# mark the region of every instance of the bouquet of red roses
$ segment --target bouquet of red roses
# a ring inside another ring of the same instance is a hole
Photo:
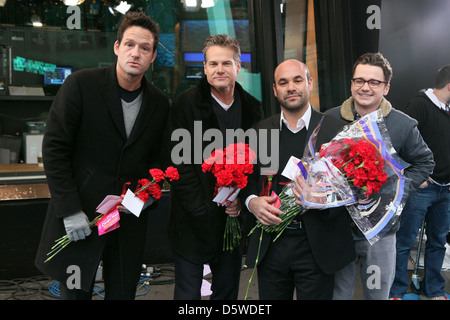
[[[316,132],[312,135],[304,156],[298,164],[301,175],[307,183],[307,187],[303,191],[301,198],[302,204],[308,208],[327,208],[345,205],[352,219],[370,243],[375,243],[384,233],[389,231],[389,225],[394,225],[399,218],[408,194],[409,182],[403,175],[403,170],[410,165],[402,160],[394,149],[381,111],[377,110],[343,127],[331,141],[321,146],[320,151],[316,154],[314,150]]]
[[[387,175],[383,170],[384,164],[384,160],[374,145],[367,140],[363,139],[356,140],[351,138],[346,138],[341,141],[332,142],[326,146],[324,144],[319,152],[320,157],[330,157],[333,165],[340,170],[350,184],[364,192],[364,196],[367,197],[378,192],[383,184],[387,181]]]
[[[221,149],[213,151],[210,157],[203,162],[202,167],[202,172],[211,172],[216,179],[214,197],[213,201],[218,203],[221,206],[227,206],[236,199],[240,190],[247,185],[248,177],[253,171],[253,163],[256,158],[256,154],[247,144],[241,143],[231,144],[223,150]],[[236,218],[228,216],[227,218],[224,236],[223,250],[232,250],[238,246],[241,236],[240,225]]]
[[[170,181],[179,180],[179,175],[177,169],[173,167],[168,167],[165,172],[159,169],[149,169],[150,174],[153,178],[152,180],[144,179],[139,179],[134,195],[140,199],[145,203],[153,202],[161,198],[162,193],[160,185],[158,183],[166,179]],[[126,182],[122,189],[122,193],[119,200],[105,213],[99,215],[89,223],[89,227],[92,228],[96,225],[98,227],[99,235],[101,235],[114,230],[119,227],[120,216],[117,208],[122,202],[122,197],[126,194],[128,185],[130,185],[130,182]],[[51,249],[51,251],[46,255],[49,256],[45,261],[46,262],[50,260],[64,248],[71,243],[71,241],[66,234],[55,241],[56,243]]]

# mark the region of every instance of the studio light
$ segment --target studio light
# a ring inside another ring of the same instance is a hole
[[[43,25],[40,18],[37,14],[33,14],[31,17],[31,22],[33,27],[42,27]]]
[[[213,7],[215,5],[214,0],[202,0],[201,6],[202,8],[206,8]]]
[[[198,0],[182,0],[183,2],[184,10],[188,12],[197,12],[199,9],[200,8]]]
[[[131,7],[132,6],[125,1],[121,1],[118,6],[117,5],[114,9],[122,14],[125,14]]]
[[[66,6],[74,6],[78,5],[78,2],[80,1],[76,0],[65,0],[63,1]]]
[[[183,0],[186,2],[184,2],[186,7],[189,8],[193,8],[197,7],[197,0]]]

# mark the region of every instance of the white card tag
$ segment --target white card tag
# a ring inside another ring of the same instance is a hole
[[[130,190],[128,189],[122,201],[122,205],[124,206],[131,212],[136,216],[139,217],[141,212],[144,205],[144,201],[143,201],[138,197]]]
[[[298,166],[298,164],[300,161],[299,159],[293,156],[291,156],[284,169],[282,173],[282,175],[292,181],[300,174],[300,170]]]

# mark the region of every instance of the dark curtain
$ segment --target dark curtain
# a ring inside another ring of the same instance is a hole
[[[354,62],[361,55],[367,52],[377,52],[379,43],[379,29],[369,29],[367,26],[367,20],[371,17],[372,13],[367,13],[368,6],[375,5],[381,8],[381,0],[314,0],[316,27],[320,97],[321,112],[339,105],[351,95],[350,89],[351,71]]]
[[[265,118],[280,111],[278,102],[274,96],[272,88],[274,71],[277,65],[282,62],[283,56],[283,46],[282,25],[280,9],[281,0],[252,0],[253,15],[255,19],[255,39],[258,64],[260,66],[262,93],[262,105],[264,112]]]
[[[380,36],[379,50],[389,61],[393,69],[393,77],[387,98],[395,108],[403,110],[409,101],[421,90],[433,87],[435,75],[439,68],[450,63],[450,0],[422,0],[418,1],[402,0],[394,1],[383,1],[381,13],[383,18]]]

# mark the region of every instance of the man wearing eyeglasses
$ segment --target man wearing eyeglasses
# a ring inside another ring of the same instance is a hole
[[[352,95],[340,106],[329,110],[324,113],[352,122],[374,111],[380,109],[384,118],[392,144],[400,157],[410,165],[404,172],[405,177],[411,180],[409,192],[426,186],[426,182],[435,165],[432,153],[423,139],[417,127],[417,121],[395,109],[385,97],[389,92],[392,75],[392,69],[389,63],[381,53],[366,53],[357,59],[353,67],[352,73],[351,90]],[[396,231],[398,231],[400,220],[389,221],[378,235],[380,239],[372,245],[367,241],[359,229],[351,222],[352,227],[357,259],[336,273],[333,299],[340,300],[352,300],[358,267],[361,266],[360,272],[363,290],[363,296],[365,300],[385,300],[389,298],[389,291],[395,275],[396,243]],[[395,215],[390,219],[395,219]]]

